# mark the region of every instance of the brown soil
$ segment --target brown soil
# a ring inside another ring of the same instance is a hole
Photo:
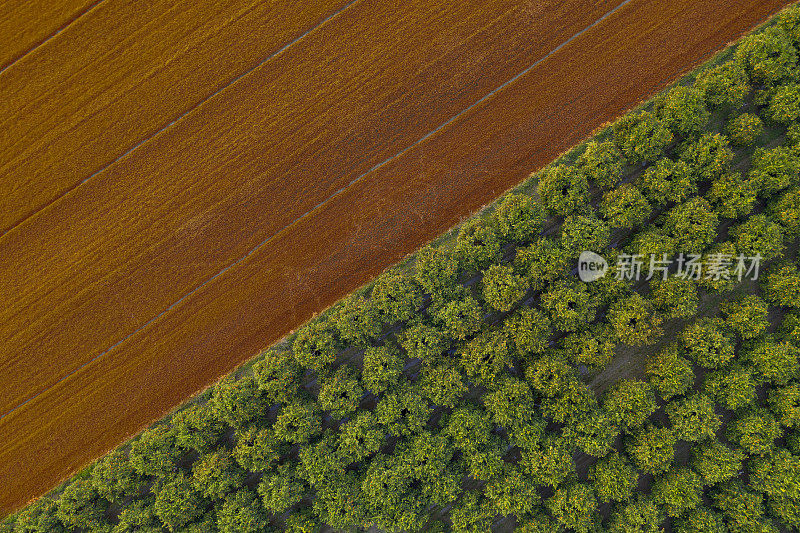
[[[68,26],[79,17],[91,9],[97,0],[4,0],[0,5],[0,71],[42,44],[59,31]]]
[[[603,124],[662,87],[788,2],[777,0],[633,0],[475,107],[471,105],[615,6],[616,2],[511,2],[411,3],[400,14],[364,0],[196,109],[172,127],[0,238],[0,347],[0,413],[11,412],[0,421],[0,508],[11,509],[39,494],[279,338],[311,316],[510,187]],[[467,111],[421,142],[416,141],[467,107]]]
[[[0,234],[78,185],[83,179],[103,169],[133,147],[208,98],[300,36],[344,8],[349,0],[324,0],[299,4],[292,2],[260,2],[256,0],[205,0],[174,2],[168,1],[105,0],[63,30],[59,35],[16,62],[0,76],[0,198]],[[0,50],[4,50],[2,38],[15,32],[3,32],[4,19],[0,18]],[[51,2],[65,7],[68,1]],[[13,23],[17,12],[7,20]]]

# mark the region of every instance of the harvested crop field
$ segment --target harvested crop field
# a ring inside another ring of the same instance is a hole
[[[584,1],[524,3],[512,1],[406,4],[402,13],[370,1],[316,3],[313,12],[295,13],[290,5],[265,8],[243,2],[186,10],[156,5],[144,14],[131,4],[105,0],[49,39],[71,6],[31,33],[30,46],[47,41],[13,63],[0,74],[0,196],[1,200],[0,327],[0,507],[13,509],[119,442],[522,179],[599,126],[656,91],[788,2],[780,1]],[[13,15],[3,6],[0,23]]]

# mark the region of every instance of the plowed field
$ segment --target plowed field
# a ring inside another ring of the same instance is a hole
[[[113,446],[520,180],[598,127],[662,87],[787,3],[779,0],[620,0],[410,2],[397,9],[377,1],[315,3],[315,12],[297,13],[292,5],[198,2],[135,9],[123,1],[107,0],[0,73],[0,229],[0,353],[0,508],[13,509]],[[0,4],[0,25],[8,15]]]

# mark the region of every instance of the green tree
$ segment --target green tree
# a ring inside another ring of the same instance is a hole
[[[419,382],[419,390],[421,395],[434,405],[445,407],[453,407],[456,403],[468,390],[461,373],[455,366],[449,363],[445,363],[439,365],[426,367],[422,369],[422,376]]]
[[[596,513],[597,499],[591,484],[575,482],[556,489],[554,495],[545,502],[546,507],[558,522],[564,527],[580,533],[586,533],[592,530],[593,525],[600,522]]]
[[[499,260],[501,243],[496,227],[484,218],[473,218],[466,221],[460,229],[456,241],[455,252],[461,263],[469,270],[478,271]]]
[[[434,312],[434,318],[444,327],[446,335],[451,338],[461,341],[465,340],[479,330],[481,322],[483,318],[483,311],[480,304],[471,296],[467,296],[461,299],[449,302]]]
[[[365,510],[364,497],[360,490],[361,483],[358,474],[347,472],[336,476],[326,482],[325,486],[319,487],[313,502],[313,508],[323,522],[333,528],[340,529],[348,528],[354,524],[363,522],[365,518],[364,514]]]
[[[626,439],[626,451],[635,465],[645,473],[656,474],[667,471],[673,462],[675,451],[676,437],[670,429],[656,426],[649,422]]]
[[[716,66],[705,69],[698,76],[694,86],[704,92],[706,101],[711,108],[738,108],[744,103],[745,97],[751,92],[744,66],[734,61],[729,61]]]
[[[442,431],[452,439],[456,447],[468,453],[479,451],[488,441],[493,425],[489,412],[472,404],[465,404],[454,409],[448,418]]]
[[[412,387],[403,387],[396,391],[385,394],[379,401],[375,410],[378,422],[383,425],[390,434],[396,436],[409,435],[418,431],[427,423],[432,410],[426,401]]]
[[[337,350],[337,343],[333,328],[327,322],[315,321],[301,328],[293,342],[292,351],[297,362],[304,367],[320,371],[335,361]]]
[[[372,525],[390,530],[400,527],[419,529],[424,523],[418,523],[425,518],[424,512],[424,505],[418,498],[414,498],[410,488],[413,479],[408,475],[404,468],[388,456],[379,455],[370,461],[362,484],[362,490],[367,503],[367,512]]]
[[[719,368],[733,358],[735,354],[733,341],[726,335],[723,322],[717,318],[702,318],[686,328],[681,335],[687,354],[700,365],[707,368]]]
[[[672,276],[665,279],[654,278],[651,282],[651,297],[656,308],[661,314],[669,318],[687,318],[692,317],[696,314],[699,301],[696,284],[689,279]]]
[[[214,415],[210,404],[206,402],[201,404],[194,404],[175,413],[172,419],[172,424],[175,429],[177,446],[186,451],[194,450],[203,453],[213,448],[222,436],[226,428],[225,424]]]
[[[651,497],[640,494],[636,500],[618,505],[613,510],[608,528],[611,533],[662,533],[661,525],[665,518],[663,509]]]
[[[534,447],[523,451],[519,464],[533,479],[536,484],[556,488],[566,479],[575,473],[575,466],[573,461],[574,445],[566,438],[553,434],[548,434]]]
[[[154,499],[151,495],[144,499],[136,499],[127,504],[120,510],[119,517],[119,521],[112,531],[112,533],[147,532],[159,533],[164,530],[160,527],[160,521],[155,513],[154,505]]]
[[[226,494],[242,487],[245,477],[245,472],[233,459],[231,453],[224,447],[213,452],[202,455],[192,466],[192,481],[196,490],[207,497],[213,499],[222,499]]]
[[[751,368],[738,364],[727,366],[720,370],[707,374],[702,386],[702,391],[707,395],[731,410],[735,410],[753,403],[756,398],[756,383],[752,376]]]
[[[745,458],[745,452],[738,448],[732,448],[718,440],[710,440],[691,448],[691,466],[697,473],[701,475],[706,485],[714,485],[738,476],[742,470],[742,464]]]
[[[534,511],[540,502],[540,498],[533,480],[519,467],[515,465],[507,465],[503,470],[502,475],[488,483],[485,489],[485,493],[496,513],[505,516],[513,514],[519,517]]]
[[[329,429],[323,434],[322,438],[315,443],[300,447],[299,455],[298,475],[319,489],[329,482],[344,474],[346,465],[337,452],[337,436]]]
[[[402,346],[410,358],[418,358],[427,365],[435,364],[439,357],[449,346],[449,341],[445,334],[440,328],[420,322],[408,327],[399,334],[399,339]]]
[[[554,353],[546,353],[543,357],[530,363],[526,369],[525,376],[528,384],[540,394],[547,397],[553,397],[557,395],[566,388],[569,383],[576,379],[575,372],[565,359]]]
[[[634,163],[657,160],[664,152],[666,148],[673,140],[673,134],[667,126],[648,110],[637,113],[630,113],[623,116],[614,123],[613,130],[614,143],[629,162]]]
[[[738,333],[741,338],[746,339],[750,339],[758,337],[766,330],[769,325],[769,321],[767,320],[768,308],[767,303],[756,295],[745,295],[735,301],[723,302],[720,306],[720,311],[725,321],[726,326]]]
[[[247,375],[237,379],[231,376],[226,377],[213,387],[213,392],[210,402],[212,413],[217,419],[225,422],[235,428],[244,427],[247,423],[264,417],[270,406],[270,402],[261,391],[257,381],[253,376]]]
[[[564,249],[570,252],[573,257],[577,258],[580,253],[584,250],[599,251],[603,250],[608,244],[610,240],[610,229],[604,222],[593,215],[589,216],[581,215],[572,215],[567,216],[561,228],[561,238]]]
[[[269,470],[279,459],[281,450],[272,428],[253,425],[236,432],[236,444],[233,450],[233,457],[243,469],[255,472]]]
[[[451,511],[450,516],[454,532],[461,533],[477,533],[483,531],[488,531],[495,513],[493,508],[489,501],[480,493],[470,492],[466,493],[462,499],[455,505]]]
[[[757,194],[757,188],[750,179],[745,179],[740,172],[728,172],[713,182],[706,198],[712,205],[720,217],[733,219],[743,217],[752,211],[756,201]]]
[[[59,502],[51,497],[47,496],[43,496],[23,508],[17,513],[8,517],[0,523],[7,529],[0,528],[0,531],[5,531],[17,533],[65,533],[69,530],[58,518],[58,508]]]
[[[800,458],[784,449],[780,448],[767,457],[756,458],[750,466],[750,481],[753,488],[764,493],[768,496],[767,500],[771,513],[785,523],[796,529],[800,524]]]
[[[748,257],[753,257],[759,254],[764,260],[768,261],[782,255],[784,246],[784,239],[782,227],[778,224],[771,221],[765,214],[751,215],[746,221],[733,229],[731,233],[735,240],[737,251]]]
[[[590,293],[585,284],[576,282],[570,282],[565,280],[554,285],[552,289],[541,296],[542,307],[550,314],[551,321],[555,329],[565,332],[575,331],[594,321],[597,309],[597,303]]]
[[[574,167],[563,165],[556,165],[548,167],[539,173],[538,178],[537,192],[541,202],[549,214],[560,216],[567,216],[576,212],[581,212],[589,203],[589,193],[588,182],[585,174]]]
[[[797,176],[800,171],[800,158],[792,148],[780,146],[771,149],[757,148],[752,156],[752,164],[748,177],[756,187],[760,196],[768,197],[783,190],[796,183]]]
[[[306,443],[322,431],[321,422],[322,415],[319,411],[319,407],[315,402],[297,401],[282,407],[273,426],[275,439],[289,443]],[[343,389],[348,395],[351,389]],[[326,389],[327,394],[330,389]]]
[[[247,488],[236,492],[227,497],[217,515],[217,528],[220,533],[253,533],[269,531],[268,518],[256,496]]]
[[[795,500],[800,500],[800,457],[794,455],[784,448],[777,448],[772,454],[755,458],[749,466],[750,484],[755,489],[766,494],[770,497],[776,497],[783,496]]]
[[[682,395],[692,386],[695,378],[691,363],[682,356],[682,350],[678,344],[673,344],[659,351],[648,358],[645,368],[649,382],[663,400],[668,400],[673,397]]]
[[[442,301],[447,299],[452,293],[456,286],[460,270],[457,257],[449,251],[428,246],[419,251],[414,264],[416,280],[426,293],[430,294],[434,301]]]
[[[589,468],[588,479],[593,485],[598,498],[601,502],[608,502],[612,501],[623,502],[630,500],[637,485],[639,474],[635,467],[631,464],[619,453],[611,453],[597,462]]]
[[[576,365],[586,365],[594,370],[601,370],[615,357],[616,337],[612,327],[607,324],[601,324],[592,328],[567,335],[562,341],[562,345],[570,361]]]
[[[663,320],[657,312],[653,303],[635,292],[634,294],[611,305],[608,311],[608,319],[620,341],[630,346],[643,346],[653,344],[663,333],[661,326]]]
[[[170,478],[156,485],[154,508],[163,525],[171,531],[181,528],[196,518],[202,515],[207,504],[195,488],[190,477],[180,472]]]
[[[487,482],[497,478],[502,473],[505,463],[503,457],[505,453],[505,446],[499,437],[492,435],[489,439],[486,444],[475,450],[466,452],[464,456],[466,468],[466,473],[473,479]]]
[[[793,310],[785,314],[776,335],[777,340],[787,341],[796,346],[800,344],[800,312]]]
[[[641,426],[657,408],[655,393],[652,388],[647,382],[624,379],[618,381],[606,391],[603,402],[605,410],[613,415],[617,424],[624,428],[635,428]]]
[[[605,433],[597,431],[598,421],[581,419],[594,410],[598,403],[596,395],[586,385],[576,378],[574,378],[566,383],[564,388],[555,396],[543,399],[541,403],[542,415],[558,423],[565,423],[569,420],[575,420],[576,427],[581,431],[577,437],[578,441],[590,450],[594,450],[598,447],[603,448],[607,447],[604,440]]]
[[[650,216],[652,209],[647,199],[637,186],[630,184],[624,184],[605,194],[600,207],[600,212],[611,229],[630,229],[642,225]]]
[[[366,388],[376,394],[379,394],[395,386],[400,378],[403,370],[404,362],[393,346],[389,345],[368,348],[364,351],[362,378]]]
[[[786,341],[777,343],[772,336],[764,336],[756,341],[745,351],[744,358],[753,365],[756,375],[760,380],[780,385],[784,385],[800,374],[800,349]]]
[[[800,307],[800,272],[795,264],[784,263],[776,266],[768,271],[764,285],[767,301],[775,305],[786,307]]]
[[[697,192],[697,177],[693,175],[688,163],[684,161],[676,161],[667,157],[663,157],[645,170],[640,179],[640,186],[649,201],[659,207],[671,203],[678,203],[684,201]]]
[[[527,195],[511,193],[502,198],[493,214],[493,218],[500,235],[504,241],[521,243],[530,241],[539,234],[542,229],[545,219],[545,215],[543,205]]]
[[[503,312],[509,311],[523,296],[528,287],[526,278],[515,275],[512,267],[507,265],[491,265],[484,272],[482,280],[482,292],[484,299],[489,306],[494,309]]]
[[[552,332],[550,319],[543,312],[527,307],[521,307],[506,319],[503,324],[502,329],[508,340],[509,346],[521,357],[526,357],[543,352],[547,348]]]
[[[796,122],[800,119],[800,86],[796,83],[788,83],[777,87],[772,97],[769,105],[768,112],[772,119],[780,123],[788,124]]]
[[[663,258],[664,254],[671,255],[677,251],[677,243],[675,238],[668,234],[663,228],[654,227],[650,227],[641,231],[634,236],[630,245],[627,250],[630,255],[639,254],[646,258],[653,256],[657,258]]]
[[[769,212],[771,217],[782,225],[787,239],[796,238],[800,230],[800,188],[796,187],[792,187],[781,195],[778,201],[774,202],[769,208]]]
[[[524,425],[516,425],[512,430],[508,432],[510,443],[524,450],[530,450],[535,449],[539,446],[544,435],[547,422],[541,417],[534,417]]]
[[[547,515],[540,511],[525,517],[526,518],[517,517],[517,526],[515,530],[518,533],[550,533],[554,531],[558,531],[558,528],[554,521]]]
[[[483,395],[481,399],[495,422],[510,431],[529,424],[535,413],[533,396],[529,384],[512,376],[505,376],[493,386],[491,391]]]
[[[281,514],[302,500],[308,493],[308,487],[302,478],[298,476],[297,468],[290,464],[283,464],[273,471],[266,474],[261,480],[257,488],[264,510],[276,514]]]
[[[769,407],[776,416],[779,423],[784,426],[789,427],[794,427],[800,425],[800,384],[793,383],[786,386],[775,388],[769,391]]]
[[[561,241],[555,241],[546,237],[541,237],[533,242],[530,246],[518,249],[514,261],[515,270],[521,275],[526,277],[531,288],[535,290],[541,290],[549,283],[561,277],[571,263],[572,257],[571,252],[565,248]]]
[[[651,491],[653,498],[663,505],[668,516],[676,517],[681,515],[687,511],[696,507],[701,503],[703,486],[702,480],[698,474],[688,468],[679,467],[672,469],[654,481]]]
[[[259,388],[269,403],[288,403],[296,397],[302,385],[304,370],[303,366],[299,364],[291,351],[280,351],[274,350],[269,350],[258,359],[253,366],[253,374]]]
[[[321,385],[318,400],[319,404],[323,410],[330,411],[331,416],[337,419],[350,415],[356,410],[364,392],[355,371],[349,365],[342,365],[333,375],[321,379]]]
[[[696,141],[687,143],[681,148],[680,159],[689,165],[690,173],[697,179],[704,182],[712,182],[729,172],[731,163],[734,157],[734,152],[730,149],[727,137],[721,134],[706,133]]]
[[[181,454],[181,450],[177,446],[174,428],[163,425],[158,425],[145,430],[140,437],[132,442],[129,454],[129,461],[134,470],[142,475],[165,476],[172,472],[176,469],[176,463]]]
[[[587,402],[587,409],[579,412],[569,413],[573,416],[566,418],[567,425],[563,431],[564,437],[570,438],[585,454],[597,457],[602,457],[608,454],[611,450],[614,442],[620,433],[620,429],[614,421],[613,416],[606,412],[593,406],[593,402]],[[584,390],[591,394],[590,390],[584,386]],[[594,400],[593,395],[589,399]]]
[[[702,394],[696,393],[689,396],[675,400],[667,404],[665,410],[677,439],[693,442],[714,438],[722,423],[721,417],[715,413],[714,404],[710,398]]]
[[[784,32],[779,27],[772,27],[747,36],[741,40],[735,55],[735,60],[745,71],[753,84],[770,86],[778,84],[793,75],[797,62],[797,53]]]
[[[399,273],[387,273],[377,279],[372,290],[371,296],[381,316],[382,322],[392,324],[399,321],[406,321],[414,317],[422,304],[423,298],[421,289],[413,278]]]
[[[340,338],[346,342],[350,342],[359,345],[365,345],[372,339],[378,336],[381,330],[380,313],[375,301],[356,294],[353,294],[344,298],[331,312],[331,320],[338,331]]]
[[[612,142],[600,142],[592,140],[587,143],[584,151],[577,160],[577,166],[584,175],[601,189],[610,190],[617,186],[622,177],[622,173],[625,163],[623,156]]]
[[[725,526],[722,516],[715,512],[705,507],[698,507],[688,512],[686,516],[677,521],[675,531],[678,533],[727,533],[728,529]]]
[[[103,515],[105,509],[108,504],[101,497],[91,481],[84,479],[76,479],[69,483],[60,495],[57,508],[55,513],[58,520],[68,527],[92,529],[100,527],[104,524]]]
[[[136,472],[125,453],[119,449],[115,449],[95,464],[91,471],[91,483],[101,497],[109,501],[116,502],[127,496],[133,496],[137,494],[143,481],[142,477]]]
[[[774,447],[774,442],[781,434],[780,426],[768,409],[760,408],[752,408],[737,414],[736,418],[728,425],[726,435],[728,439],[738,444],[750,454],[763,455],[772,451]]]
[[[727,125],[727,133],[732,143],[739,146],[750,146],[763,134],[763,123],[757,114],[749,113],[742,113],[732,118]]]
[[[697,88],[678,85],[668,90],[665,94],[655,98],[653,103],[655,112],[660,121],[668,127],[673,133],[683,136],[697,135],[705,129],[710,118],[710,113],[705,104],[703,91]]]
[[[477,384],[488,385],[494,382],[502,372],[506,366],[512,363],[506,338],[501,332],[493,331],[484,333],[474,338],[464,346],[460,353],[460,363],[470,380]]]
[[[681,251],[691,253],[700,253],[715,241],[717,235],[718,217],[706,199],[699,197],[694,197],[675,207],[667,213],[664,227],[675,240],[675,246]]]
[[[730,525],[743,531],[760,531],[757,527],[764,514],[763,496],[749,490],[739,479],[732,479],[717,487],[710,493],[717,508],[721,510],[728,519]]]

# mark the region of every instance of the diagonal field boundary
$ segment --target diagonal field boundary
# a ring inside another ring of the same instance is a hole
[[[316,25],[291,41],[278,50],[267,57],[251,68],[245,71],[211,94],[201,100],[161,128],[155,132],[147,136],[123,153],[84,179],[70,186],[58,195],[25,216],[0,233],[0,239],[14,229],[52,204],[60,200],[85,183],[104,171],[148,142],[178,122],[208,101],[235,84],[240,80],[279,55],[350,8],[363,0],[353,0],[346,5],[324,19]],[[99,0],[96,5],[106,0]]]
[[[44,45],[70,26],[88,14],[101,4],[107,0],[97,0],[81,13],[74,17],[57,30],[36,44],[32,46],[12,60],[6,65],[0,69],[0,75],[12,66],[37,49]]]
[[[373,172],[400,157],[414,147],[425,141],[469,111],[475,108],[552,56],[584,33],[612,15],[632,0],[625,0],[586,27],[569,38],[529,66],[461,111],[396,154],[377,164],[339,189],[326,199],[310,209],[285,226],[274,233],[252,248],[244,255],[230,264],[177,300],[157,315],[98,355],[84,363],[43,390],[31,396],[21,403],[0,416],[1,420],[18,409],[46,392],[90,364],[112,351],[118,346],[147,327],[205,286],[213,281],[260,249],[280,234],[317,211],[338,196]]]

